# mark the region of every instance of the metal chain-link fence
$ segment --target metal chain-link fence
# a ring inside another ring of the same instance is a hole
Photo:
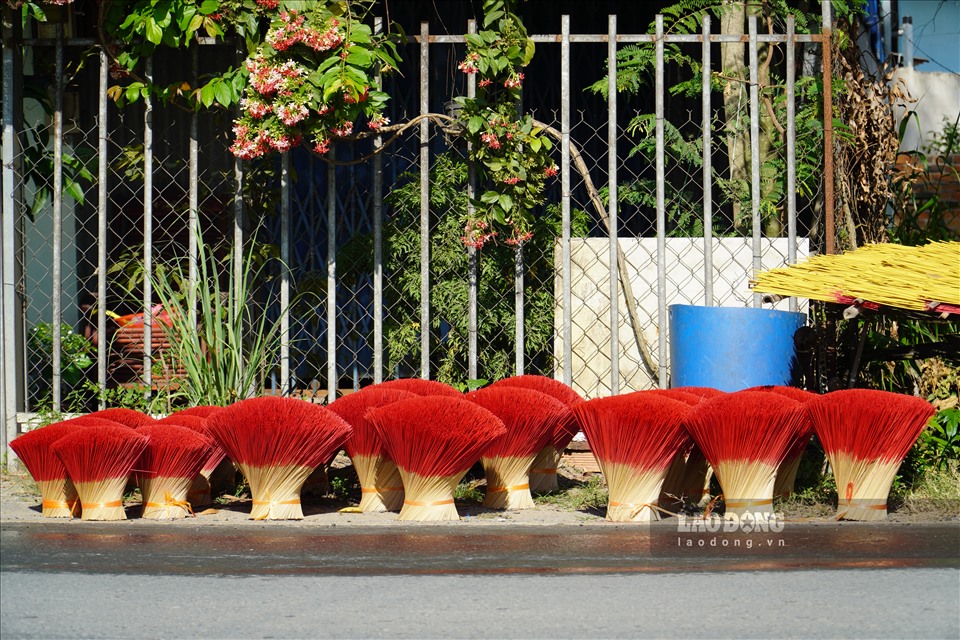
[[[381,378],[424,375],[465,387],[472,378],[492,380],[522,372],[559,377],[589,397],[664,384],[667,366],[661,341],[668,339],[663,310],[669,304],[749,305],[757,303],[746,284],[755,269],[781,265],[810,250],[806,238],[822,215],[822,191],[813,156],[802,158],[794,227],[789,222],[787,84],[770,81],[751,105],[750,81],[728,83],[738,106],[729,113],[715,94],[709,108],[708,153],[703,153],[703,104],[700,96],[673,98],[668,87],[685,79],[666,62],[669,82],[633,97],[621,97],[611,112],[605,97],[582,90],[606,75],[607,36],[538,36],[538,58],[524,90],[523,109],[559,134],[568,120],[572,156],[564,159],[558,138],[553,151],[557,166],[569,167],[569,226],[564,226],[564,190],[559,179],[549,187],[531,240],[519,250],[500,241],[486,246],[473,259],[461,241],[471,179],[464,141],[429,124],[427,173],[421,171],[421,138],[412,128],[375,160],[372,141],[337,144],[334,167],[301,149],[290,154],[287,181],[280,157],[237,164],[228,151],[232,113],[190,113],[168,105],[153,105],[148,125],[142,101],[121,109],[106,104],[106,203],[98,200],[100,122],[99,67],[96,47],[66,46],[63,127],[65,194],[60,218],[60,256],[55,254],[55,210],[36,195],[53,187],[52,171],[32,170],[39,157],[51,161],[55,135],[52,111],[28,101],[20,129],[23,147],[15,159],[21,238],[20,284],[24,305],[16,311],[26,339],[25,408],[90,409],[98,404],[98,360],[106,364],[106,387],[120,392],[145,379],[144,362],[152,363],[150,385],[155,393],[182,373],[165,367],[165,335],[155,331],[145,360],[143,336],[110,320],[105,336],[97,330],[95,310],[101,304],[118,317],[141,314],[158,300],[144,298],[145,257],[156,275],[178,279],[189,260],[192,196],[204,242],[223,260],[239,237],[256,265],[266,264],[254,296],[261,313],[280,323],[283,299],[292,301],[282,356],[264,371],[266,391],[322,400],[331,390],[355,388]],[[392,122],[406,122],[419,114],[420,90],[429,90],[430,112],[441,112],[452,97],[466,93],[466,79],[454,69],[464,46],[449,35],[444,41],[406,44],[399,76],[389,80]],[[429,181],[429,304],[425,313],[421,296],[421,182]],[[610,152],[615,153],[619,266],[611,263],[608,216]],[[231,47],[206,45],[196,70],[201,77],[235,54]],[[29,45],[36,80],[49,74],[54,45]],[[59,395],[54,394],[52,317],[62,317]],[[657,152],[655,90],[664,92],[664,143]],[[158,83],[172,65],[191,65],[191,53],[153,62]],[[762,155],[752,166],[750,122],[764,125]],[[98,261],[98,213],[106,214],[106,269]],[[420,46],[429,46],[430,77],[419,77]],[[617,324],[611,324],[610,278],[617,281]],[[761,182],[760,212],[752,213],[751,179]],[[653,48],[652,36],[620,36],[620,41]],[[712,203],[711,239],[704,240],[704,209]],[[563,71],[572,49],[576,52],[575,78]],[[428,331],[429,370],[423,370],[423,331]],[[664,225],[658,229],[658,184],[662,185]],[[804,106],[803,79],[797,79],[797,108]],[[518,303],[523,315],[521,348],[518,354]],[[476,330],[471,334],[471,298],[475,297]],[[615,118],[616,134],[610,141],[607,118]],[[106,299],[98,300],[100,279],[106,279]],[[681,43],[695,57],[701,44]],[[705,200],[704,159],[711,184]],[[811,126],[797,121],[799,136]],[[810,139],[796,145],[807,154]]]

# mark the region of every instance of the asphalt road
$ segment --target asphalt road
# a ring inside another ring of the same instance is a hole
[[[676,527],[547,528],[488,527],[468,530],[432,526],[394,529],[320,530],[279,526],[193,529],[182,523],[145,529],[113,523],[4,524],[0,531],[0,636],[7,640],[18,638],[455,637],[486,638],[544,637],[821,637],[960,638],[960,530],[957,525],[789,526],[778,534],[677,534]],[[693,546],[677,545],[677,537],[694,539]]]

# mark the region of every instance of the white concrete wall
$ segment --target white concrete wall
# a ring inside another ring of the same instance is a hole
[[[960,75],[954,73],[921,71],[914,69],[899,68],[895,74],[895,79],[903,82],[915,103],[902,105],[898,112],[898,118],[902,119],[905,109],[916,112],[917,118],[910,117],[900,148],[901,151],[924,150],[931,140],[934,133],[943,130],[944,118],[955,123],[960,112]],[[956,45],[960,50],[960,35]]]
[[[610,349],[609,246],[607,238],[571,239],[571,256],[573,387],[587,398],[610,396]],[[645,340],[656,363],[658,353],[658,340],[662,337],[668,340],[667,329],[657,325],[657,238],[621,238],[620,245],[630,271],[630,280],[637,303]],[[748,238],[715,238],[713,242],[714,294],[716,306],[748,306],[752,304],[752,292],[747,284],[753,273],[752,239]],[[666,243],[667,304],[704,304],[704,243],[702,238],[667,238]],[[634,338],[621,288],[619,300],[620,392],[656,388],[656,383],[646,373]],[[555,376],[561,380],[563,373],[562,286],[559,245],[556,252],[557,275],[555,293],[558,306],[555,315],[555,356],[558,366]],[[788,247],[787,238],[763,239],[762,254],[763,269],[785,266]],[[798,242],[797,256],[800,261],[809,255],[809,241],[802,237]],[[788,301],[784,299],[771,308],[789,310]],[[806,300],[801,300],[800,311],[806,311]]]

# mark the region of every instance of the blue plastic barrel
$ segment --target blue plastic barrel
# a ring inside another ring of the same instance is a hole
[[[790,385],[795,360],[794,333],[805,324],[806,316],[802,313],[743,307],[709,307],[685,305],[671,305],[669,309],[671,382],[672,387],[689,386],[704,386],[730,392],[760,385]]]

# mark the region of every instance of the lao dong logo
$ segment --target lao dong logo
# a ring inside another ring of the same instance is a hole
[[[732,533],[736,532],[747,533],[779,533],[783,531],[784,525],[784,518],[782,514],[761,512],[755,513],[746,512],[742,514],[726,514],[723,518],[715,517],[687,517],[682,515],[678,516],[678,533]]]

